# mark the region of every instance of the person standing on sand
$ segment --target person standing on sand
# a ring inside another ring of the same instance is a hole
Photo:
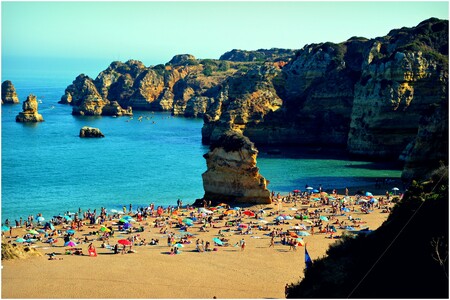
[[[246,242],[245,241],[243,237],[240,242],[241,251],[244,251]]]
[[[272,235],[270,243],[269,248],[272,247],[274,247],[274,236]]]

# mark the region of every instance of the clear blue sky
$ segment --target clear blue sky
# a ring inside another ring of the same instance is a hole
[[[401,1],[397,2],[302,2],[96,2],[3,2],[1,3],[2,69],[29,67],[51,59],[59,65],[72,61],[70,68],[78,69],[89,65],[91,69],[101,71],[113,60],[139,59],[147,66],[167,62],[176,54],[189,53],[199,58],[218,58],[223,53],[232,49],[252,50],[271,47],[298,49],[307,44],[323,42],[342,42],[353,36],[373,38],[385,35],[392,29],[415,26],[422,21],[431,17],[448,19],[448,1],[432,2]]]

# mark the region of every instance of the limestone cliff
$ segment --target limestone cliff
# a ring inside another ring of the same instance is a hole
[[[100,138],[104,137],[104,134],[99,130],[101,129],[85,126],[80,129],[79,137],[84,138]]]
[[[119,105],[117,101],[111,101],[104,99],[98,91],[92,79],[81,73],[73,82],[70,86],[66,88],[65,94],[59,103],[68,103],[73,105],[72,115],[102,115],[113,116],[132,115],[132,111],[131,108],[124,109]]]
[[[270,203],[270,193],[268,189],[266,180],[259,174],[259,170],[256,166],[256,159],[258,151],[254,148],[254,144],[247,138],[241,134],[231,131],[224,134],[215,142],[211,144],[210,151],[204,155],[207,163],[207,171],[202,174],[204,190],[205,190],[204,199],[215,201],[227,201],[251,203]]]
[[[1,90],[1,98],[2,104],[16,104],[20,103],[14,86],[11,81],[7,80],[6,79],[3,83],[2,81]]]
[[[253,51],[250,51],[235,49],[225,53],[221,57],[220,55],[220,60],[226,60],[238,62],[267,61],[288,60],[294,55],[296,50],[286,49],[273,48],[271,49],[261,49]]]
[[[27,98],[23,103],[22,107],[24,112],[20,112],[16,117],[16,122],[40,122],[44,121],[42,115],[38,113],[38,103],[35,95],[30,94]]]

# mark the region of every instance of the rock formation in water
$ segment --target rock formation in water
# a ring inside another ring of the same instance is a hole
[[[408,159],[404,155],[411,152],[413,142],[417,141],[420,123],[430,106],[445,107],[441,102],[448,102],[448,21],[432,18],[422,22],[415,27],[391,30],[386,36],[373,39],[354,37],[342,43],[323,43],[307,45],[298,51],[279,49],[249,51],[233,50],[222,55],[220,60],[198,59],[189,54],[178,55],[165,65],[145,67],[140,61],[114,62],[92,82],[69,86],[61,101],[81,108],[74,108],[74,112],[83,111],[99,113],[106,104],[114,100],[122,107],[150,110],[163,110],[188,117],[203,117],[202,141],[206,144],[214,142],[225,132],[232,130],[242,133],[257,145],[290,145],[341,148],[353,155],[364,156],[369,159],[394,160],[401,156],[404,161],[418,161],[420,154]],[[84,90],[91,91],[87,104],[81,105],[77,102]],[[448,128],[448,122],[434,129],[439,130]],[[431,152],[435,144],[422,144],[422,149],[428,145]],[[448,156],[444,155],[438,159],[448,162]],[[417,170],[413,177],[425,175]],[[437,123],[429,122],[429,127]]]
[[[98,91],[92,79],[81,73],[73,82],[70,86],[66,88],[65,94],[59,103],[67,103],[73,105],[72,115],[98,115],[115,116],[132,115],[132,110],[129,106],[126,110],[122,108],[117,101],[110,101],[102,97]]]
[[[2,83],[1,90],[2,88],[1,97],[2,104],[16,104],[20,103],[14,86],[11,81],[7,80],[6,80]]]
[[[84,138],[103,138],[104,136],[100,129],[86,126],[85,126],[80,129],[79,137]]]
[[[250,203],[262,203],[266,204],[271,202],[266,180],[259,174],[259,170],[256,166],[256,158],[258,152],[251,141],[242,135],[233,131],[225,132],[216,142],[211,144],[210,151],[204,155],[207,163],[207,171],[202,174],[203,182],[205,193],[203,198],[208,201],[228,201]]]
[[[24,112],[20,112],[16,117],[16,122],[40,122],[44,121],[42,115],[38,113],[38,103],[35,95],[30,94],[27,98],[23,103],[22,107]]]

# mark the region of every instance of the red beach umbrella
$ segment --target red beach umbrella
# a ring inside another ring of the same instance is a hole
[[[251,211],[247,210],[242,213],[248,216],[255,216],[255,214]]]
[[[130,246],[132,245],[131,241],[124,239],[120,239],[122,240],[118,240],[118,243],[122,245],[129,246]]]

